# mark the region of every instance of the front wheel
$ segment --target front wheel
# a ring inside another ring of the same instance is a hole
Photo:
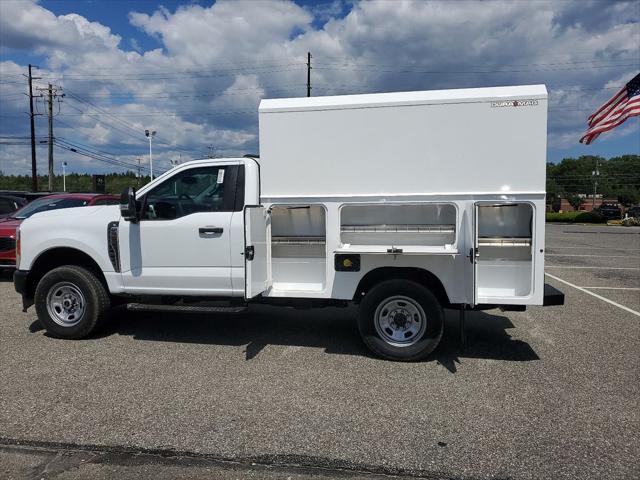
[[[54,269],[43,276],[36,287],[34,302],[39,320],[50,334],[56,337],[70,339],[78,339],[87,337],[98,327],[106,317],[110,306],[110,298],[104,286],[92,272],[79,266],[63,266]]]
[[[361,336],[366,345],[377,355],[390,360],[415,361],[424,358],[436,348],[440,341],[443,333],[444,317],[442,308],[437,298],[425,287],[411,280],[396,279],[383,282],[375,286],[366,294],[361,303],[358,315],[358,323]]]

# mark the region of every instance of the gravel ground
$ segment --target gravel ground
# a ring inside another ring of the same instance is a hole
[[[640,477],[640,410],[637,405],[640,391],[640,316],[551,278],[546,279],[566,294],[565,307],[531,307],[525,312],[478,311],[467,316],[467,347],[458,344],[457,314],[450,312],[442,346],[426,362],[407,364],[388,362],[369,357],[359,338],[352,308],[299,311],[262,307],[234,316],[133,314],[117,311],[111,324],[97,337],[79,342],[48,338],[37,324],[34,311],[21,313],[20,299],[9,282],[0,283],[0,442],[0,477],[29,478],[128,478],[174,474],[163,478],[204,478],[207,467],[213,472],[206,478],[306,478],[384,474],[438,478],[594,478],[623,479]],[[640,291],[590,287],[640,288],[640,228],[548,225],[546,272],[638,312]]]

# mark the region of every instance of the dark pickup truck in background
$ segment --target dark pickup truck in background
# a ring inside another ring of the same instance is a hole
[[[608,220],[621,219],[622,217],[622,211],[618,204],[614,203],[603,203],[597,210],[603,218]]]

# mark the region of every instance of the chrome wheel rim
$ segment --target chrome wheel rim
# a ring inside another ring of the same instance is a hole
[[[414,344],[421,338],[426,330],[427,322],[426,316],[423,309],[418,302],[408,297],[402,296],[394,296],[381,301],[374,314],[374,320],[376,331],[381,338],[387,343],[394,346],[406,347]]]
[[[85,311],[86,305],[84,296],[79,288],[71,282],[59,282],[49,289],[46,300],[47,310],[51,319],[57,324],[64,327],[71,327],[76,325],[81,321]]]

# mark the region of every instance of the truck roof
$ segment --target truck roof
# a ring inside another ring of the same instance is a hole
[[[265,113],[304,110],[321,110],[380,107],[455,103],[468,103],[507,100],[533,99],[547,99],[547,90],[545,85],[524,85],[522,86],[512,86],[421,91],[331,96],[274,99],[263,99],[260,104],[259,113]]]

